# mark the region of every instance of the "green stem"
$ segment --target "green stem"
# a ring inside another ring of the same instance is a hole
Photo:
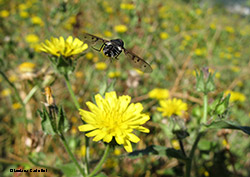
[[[71,85],[69,81],[69,79],[67,75],[64,75],[64,76],[68,90],[75,105],[75,106],[77,109],[78,111],[80,108],[80,106],[74,93],[72,89]]]
[[[61,140],[63,143],[65,147],[67,152],[75,164],[79,171],[80,171],[81,175],[85,177],[85,175],[84,171],[80,166],[73,154],[70,149],[67,142],[66,141],[66,140],[63,134],[60,135]]]
[[[97,172],[101,170],[102,166],[106,160],[108,156],[110,148],[110,146],[111,145],[107,144],[105,151],[101,159],[95,168],[92,172],[90,172],[92,173],[87,176],[90,177],[94,176]]]
[[[185,177],[190,177],[191,172],[192,164],[193,157],[197,146],[200,139],[204,134],[204,132],[199,132],[197,136],[190,152],[188,159],[186,161],[186,173]]]
[[[208,98],[207,94],[204,94],[203,101],[203,117],[201,123],[205,123],[204,124],[207,122],[207,118],[208,106]]]
[[[72,99],[75,105],[75,106],[77,109],[78,111],[80,108],[80,106],[74,93],[72,89],[71,84],[70,84],[68,75],[65,74],[64,76],[66,84]],[[86,174],[90,173],[89,172],[89,139],[86,135],[85,137],[86,149],[85,158],[86,170]],[[85,123],[84,121],[83,123]]]

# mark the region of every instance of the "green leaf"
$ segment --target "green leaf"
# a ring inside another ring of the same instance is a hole
[[[217,121],[213,121],[211,124],[207,125],[203,125],[207,127],[207,128],[214,129],[224,129],[222,128],[233,129],[240,130],[249,135],[250,135],[250,127],[246,126],[242,126],[237,124],[237,123],[226,120],[221,120]]]
[[[51,119],[51,118],[48,113],[45,107],[43,107],[43,111],[38,110],[38,113],[41,119],[42,119],[41,123],[42,127],[42,129],[44,132],[44,133],[52,135],[55,135],[56,133],[56,129],[54,124]]]
[[[171,158],[175,158],[185,160],[187,159],[180,150],[177,150],[173,148],[169,148],[162,146],[154,145],[152,145],[142,150],[137,150],[132,152],[127,155],[132,158],[136,158],[140,157],[144,155],[154,155],[167,156]]]
[[[58,115],[57,118],[59,119],[58,122],[58,128],[59,132],[64,133],[62,132],[66,132],[69,128],[70,126],[67,118],[62,107],[62,105],[59,109]]]
[[[63,172],[66,177],[73,177],[80,176],[80,174],[78,174],[78,170],[75,165],[74,163],[67,163],[69,164],[60,165],[59,167]]]
[[[203,151],[208,150],[209,150],[211,146],[211,142],[207,140],[203,139],[201,140],[200,140],[198,144],[198,148],[201,150],[205,150]]]

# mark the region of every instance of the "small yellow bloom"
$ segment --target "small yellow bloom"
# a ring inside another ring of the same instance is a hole
[[[104,31],[104,35],[107,37],[112,37],[112,32],[108,31]]]
[[[207,171],[205,171],[204,174],[205,177],[209,177],[209,172]]]
[[[174,26],[174,30],[176,33],[180,32],[180,27],[177,25]]]
[[[31,43],[38,43],[39,41],[39,37],[37,35],[33,34],[28,34],[25,38],[26,42]]]
[[[121,3],[120,6],[121,9],[127,10],[131,10],[135,9],[135,5],[131,3]]]
[[[44,23],[40,17],[36,16],[35,16],[31,18],[31,22],[35,25],[38,25],[43,26],[44,24]]]
[[[18,79],[16,75],[15,76],[14,74],[9,77],[10,82],[14,82],[18,80],[16,79]]]
[[[187,104],[183,102],[182,101],[182,100],[174,98],[175,99],[160,100],[160,106],[162,107],[158,107],[157,110],[163,113],[161,114],[164,116],[165,116],[169,117],[173,115],[175,115],[182,116],[183,114],[187,109]]]
[[[14,103],[13,105],[12,103],[12,108],[15,110],[19,109],[23,106],[19,103]]]
[[[9,11],[5,10],[1,10],[3,11],[0,11],[0,17],[5,18],[7,18],[9,15],[10,14]]]
[[[185,35],[184,38],[186,41],[190,41],[191,40],[191,36],[189,35]]]
[[[88,137],[94,137],[92,141],[98,141],[102,140],[107,143],[109,143],[114,139],[119,145],[123,145],[127,152],[132,152],[132,146],[130,142],[137,143],[141,140],[137,136],[133,134],[133,130],[137,130],[145,133],[149,133],[149,129],[142,126],[145,123],[151,118],[147,115],[142,113],[143,107],[141,103],[130,103],[132,97],[125,95],[117,97],[116,92],[112,92],[106,93],[104,98],[99,94],[95,95],[95,100],[96,104],[89,102],[86,103],[90,111],[86,111],[82,109],[79,109],[82,119],[87,123],[78,127],[80,131],[87,132],[89,133],[84,134]]]
[[[40,51],[60,57],[59,56],[61,55],[65,57],[71,57],[71,56],[79,54],[88,48],[88,45],[84,43],[76,37],[74,40],[72,36],[69,36],[65,41],[63,37],[56,38],[52,37],[51,36],[51,40],[46,40],[45,43],[42,43],[39,48]]]
[[[105,8],[105,10],[108,14],[112,14],[113,12],[113,8],[109,6]]]
[[[10,95],[11,94],[11,90],[7,88],[7,89],[2,90],[1,95],[1,96],[6,97]]]
[[[234,33],[234,28],[230,26],[226,26],[225,29],[228,33]]]
[[[174,149],[179,150],[180,150],[180,145],[178,141],[179,140],[173,139],[171,142]]]
[[[27,18],[29,15],[29,13],[25,11],[20,11],[19,13],[20,17],[25,18]]]
[[[197,48],[197,50],[196,48],[194,52],[196,56],[204,56],[206,53],[206,49],[204,48]]]
[[[78,119],[77,117],[73,116],[72,118],[71,116],[71,121],[73,124],[77,123]]]
[[[202,14],[202,10],[200,9],[196,9],[195,12],[197,15],[201,15]]]
[[[240,67],[236,66],[232,66],[231,69],[233,72],[239,72],[240,71]]]
[[[123,25],[116,25],[114,28],[115,31],[119,33],[123,33],[127,31],[127,29],[128,31],[127,26]]]
[[[216,29],[216,25],[213,23],[211,23],[210,26],[211,29],[214,30]]]
[[[99,62],[95,64],[95,68],[98,70],[105,70],[107,68],[107,64],[104,62]]]
[[[241,101],[239,102],[244,102],[246,99],[245,95],[239,92],[236,92],[228,90],[224,93],[225,96],[229,94],[230,94],[230,102]]]
[[[33,72],[35,68],[36,65],[33,63],[29,62],[25,62],[21,64],[18,66],[19,71],[23,73],[29,72]]]
[[[120,77],[121,73],[120,71],[117,71],[113,72],[109,72],[108,75],[109,78],[115,78]]]
[[[72,135],[73,135],[77,134],[78,130],[77,132],[77,127],[76,126],[72,126],[70,132]]]
[[[83,78],[84,74],[82,71],[79,71],[75,73],[76,78]]]
[[[160,38],[163,39],[167,39],[169,37],[168,33],[164,32],[161,32],[160,34]]]
[[[236,52],[235,51],[234,56],[237,58],[241,57],[241,53],[240,52]]]
[[[121,150],[117,148],[115,148],[114,152],[113,150],[114,155],[118,156],[119,155],[121,154]]]
[[[89,53],[86,53],[85,57],[89,60],[91,60],[94,56],[92,52],[87,52]]]
[[[18,7],[20,11],[26,10],[26,9],[30,7],[26,4],[22,3],[21,5],[20,3]]]
[[[158,88],[156,88],[152,90],[148,93],[149,98],[158,99],[158,100],[165,99],[169,98],[169,91],[166,89]]]

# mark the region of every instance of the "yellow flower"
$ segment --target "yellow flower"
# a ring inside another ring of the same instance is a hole
[[[104,31],[104,35],[107,37],[112,37],[112,32],[108,31]]]
[[[43,26],[44,24],[44,23],[40,17],[36,16],[35,16],[31,18],[31,21],[33,24]]]
[[[152,90],[148,93],[149,98],[154,98],[159,100],[164,99],[170,98],[169,97],[169,91],[166,89],[158,88],[156,88]]]
[[[39,42],[39,37],[37,35],[33,34],[28,34],[25,38],[26,42],[31,43],[35,43]]]
[[[197,15],[201,15],[202,14],[202,10],[200,9],[196,9],[195,12]]]
[[[113,91],[105,94],[105,99],[99,93],[95,97],[96,105],[90,102],[86,103],[90,111],[86,111],[82,109],[79,109],[82,119],[87,123],[78,127],[80,131],[87,132],[86,136],[90,137],[94,137],[92,141],[98,141],[102,140],[107,143],[111,142],[113,138],[119,145],[123,145],[127,152],[132,152],[131,142],[136,143],[140,140],[137,136],[133,134],[133,130],[138,130],[145,133],[149,133],[149,129],[145,128],[141,125],[147,122],[151,118],[147,115],[142,113],[143,107],[141,103],[130,103],[132,97],[125,95],[117,97],[116,92]]]
[[[7,89],[2,90],[1,95],[1,96],[6,97],[10,95],[11,94],[11,90],[7,88]]]
[[[231,69],[233,72],[239,72],[240,71],[240,67],[236,66],[232,66]]]
[[[23,106],[19,103],[14,103],[13,105],[12,103],[12,108],[15,110],[19,109]]]
[[[70,57],[74,55],[76,55],[82,52],[88,48],[88,45],[83,43],[82,41],[77,38],[73,39],[72,35],[71,37],[70,35],[65,41],[63,37],[56,38],[52,37],[51,36],[51,41],[47,40],[43,43],[40,45],[39,50],[46,53],[51,54],[55,56],[59,56],[61,55],[65,57]]]
[[[127,26],[123,25],[116,25],[114,28],[115,31],[119,33],[123,33],[127,31]]]
[[[33,72],[35,68],[35,64],[30,62],[25,62],[21,64],[18,66],[19,71],[23,73],[29,72]]]
[[[234,33],[234,31],[233,27],[229,26],[226,26],[225,29],[228,33]]]
[[[95,64],[95,68],[98,70],[105,70],[107,68],[107,64],[104,62],[99,62]]]
[[[0,10],[0,17],[4,18],[8,17],[10,13],[8,13],[10,12],[6,10],[2,10],[1,12]]]
[[[109,78],[113,78],[120,77],[121,73],[122,72],[116,71],[114,72],[109,72],[108,75]]]
[[[161,32],[160,34],[160,38],[163,39],[167,39],[169,37],[168,33],[164,32]]]
[[[89,53],[86,53],[85,57],[89,60],[91,60],[93,57],[94,56],[92,52],[87,52]]]
[[[236,52],[235,51],[234,56],[237,58],[241,57],[241,53],[240,52]]]
[[[164,116],[165,116],[169,117],[173,115],[176,115],[181,116],[187,109],[187,104],[183,102],[182,101],[182,100],[174,98],[175,99],[160,100],[160,106],[162,107],[158,107],[157,110],[163,113],[161,114]]]
[[[226,95],[230,94],[230,100],[228,101],[233,102],[237,101],[244,102],[246,99],[245,95],[239,92],[236,92],[228,90],[223,94]]]
[[[216,25],[213,23],[211,23],[210,26],[211,29],[214,30],[216,29]]]
[[[75,73],[76,78],[83,78],[84,74],[82,71],[79,71]]]
[[[121,150],[116,148],[115,149],[113,152],[114,154],[115,155],[117,156],[121,154]]]
[[[25,11],[20,11],[19,13],[20,17],[25,18],[27,18],[29,15],[29,13]]]
[[[179,140],[174,139],[172,140],[171,141],[172,145],[174,149],[179,150],[180,150],[180,145],[178,141]]]
[[[11,75],[9,78],[10,82],[14,82],[17,81],[18,78],[17,77],[15,74]]]
[[[120,6],[121,9],[130,10],[131,10],[135,9],[135,5],[130,3],[121,3]]]

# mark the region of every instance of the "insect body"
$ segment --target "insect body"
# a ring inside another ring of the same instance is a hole
[[[134,67],[139,69],[144,72],[148,72],[148,73],[152,72],[152,69],[150,65],[145,61],[144,60],[133,53],[129,51],[124,48],[124,43],[121,39],[107,40],[101,38],[87,33],[84,33],[83,38],[84,36],[84,42],[88,43],[93,49],[100,52],[102,51],[106,57],[118,59],[118,57],[122,52],[123,51],[125,55],[126,55],[130,62]]]

